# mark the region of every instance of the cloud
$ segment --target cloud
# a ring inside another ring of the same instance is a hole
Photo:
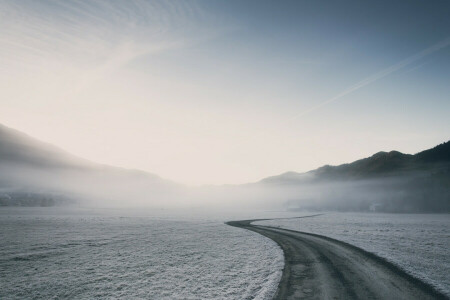
[[[335,96],[290,117],[281,122],[280,125],[284,125],[292,121],[315,111],[352,93],[393,73],[423,58],[449,46],[450,44],[450,37],[448,37],[435,44],[393,65],[362,80],[351,86]],[[266,134],[268,130],[263,130],[245,139],[239,143],[236,143],[232,149],[234,150],[238,149],[251,140],[258,138]],[[417,68],[421,66],[420,64]]]
[[[347,95],[354,92],[391,74],[419,60],[440,50],[449,46],[450,44],[450,37],[445,38],[447,39],[442,40],[435,44],[389,67],[362,80],[333,97],[310,108],[302,112],[291,117],[285,121],[286,123],[293,120],[303,116],[316,110],[324,106],[342,98]]]
[[[209,15],[193,3],[173,2],[130,1],[118,2],[100,0],[96,1],[5,1],[0,3],[0,65],[4,76],[14,73],[46,72],[58,77],[70,78],[71,92],[85,88],[97,80],[126,65],[131,61],[142,55],[155,54],[171,48],[180,47],[202,34],[197,25],[208,19]]]

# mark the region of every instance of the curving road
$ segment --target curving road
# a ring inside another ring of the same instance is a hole
[[[409,275],[399,268],[379,257],[349,244],[323,236],[284,229],[265,226],[254,225],[250,223],[264,219],[255,220],[233,221],[225,223],[231,226],[242,228],[256,232],[273,240],[283,249],[285,260],[284,270],[274,299],[409,299],[448,299],[445,295],[441,294],[425,283]]]

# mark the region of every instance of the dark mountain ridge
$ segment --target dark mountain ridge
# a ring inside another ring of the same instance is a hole
[[[15,164],[26,165],[35,167],[50,168],[74,168],[78,169],[83,168],[91,168],[95,167],[95,164],[83,159],[74,156],[50,144],[38,140],[24,133],[0,124],[0,164]]]
[[[327,165],[305,173],[288,172],[280,175],[266,178],[255,184],[266,188],[292,191],[283,199],[287,208],[296,209],[352,211],[371,211],[421,213],[450,213],[450,142],[448,141],[435,147],[418,153],[414,155],[401,153],[397,151],[379,152],[367,158],[361,159],[354,162],[337,166]]]
[[[152,199],[152,194],[160,194],[182,187],[178,184],[161,178],[157,175],[138,170],[126,169],[99,164],[80,158],[54,146],[33,138],[23,133],[0,124],[0,205],[27,205],[31,203],[35,205],[41,203],[46,207],[48,203],[65,202],[69,199],[86,199],[99,198],[108,199],[119,198],[121,194],[124,200],[127,191],[131,194],[135,192],[147,196],[150,204]]]
[[[448,170],[450,166],[450,141],[448,141],[429,149],[418,153],[414,155],[401,153],[397,151],[383,152],[379,152],[367,158],[365,158],[349,163],[336,166],[326,165],[314,170],[304,173],[288,172],[275,176],[262,179],[259,183],[270,184],[293,184],[301,182],[310,182],[318,180],[360,180],[374,178],[405,175],[415,173],[424,172],[435,172]]]
[[[190,205],[202,197],[206,197],[205,204],[222,198],[225,203],[233,197],[247,202],[268,204],[296,209],[354,211],[412,212],[450,212],[450,142],[446,142],[435,147],[418,153],[414,155],[401,153],[397,151],[379,152],[369,157],[350,163],[337,166],[326,166],[304,173],[289,172],[276,176],[266,178],[257,183],[237,186],[201,188],[187,190],[182,186],[149,173],[137,170],[131,170],[98,164],[79,158],[51,145],[39,141],[13,129],[0,125],[0,205],[38,205],[45,206],[70,203],[74,200],[90,203],[97,199],[104,205],[124,204],[129,205],[137,201],[139,205],[165,207],[177,204]]]

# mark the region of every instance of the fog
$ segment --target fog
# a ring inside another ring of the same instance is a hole
[[[450,163],[445,159],[449,143],[442,144],[413,156],[396,152],[375,154],[371,157],[348,164],[335,167],[327,166],[305,173],[290,172],[266,178],[258,182],[238,185],[212,185],[196,187],[189,187],[146,172],[97,164],[69,154],[53,146],[40,142],[12,129],[0,125],[0,205],[27,206],[71,205],[101,207],[140,207],[166,209],[243,210],[320,210],[404,212],[450,212]]]
[[[396,212],[406,213],[421,212],[448,212],[450,195],[448,187],[449,179],[440,178],[441,183],[423,172],[408,176],[394,176],[386,178],[380,178],[361,180],[339,181],[321,181],[302,184],[270,185],[260,183],[245,185],[202,188],[195,192],[197,200],[206,205],[234,208],[271,210],[312,211],[329,211]]]
[[[59,168],[31,168],[14,164],[3,164],[0,174],[0,200],[2,205],[37,206],[70,205],[98,207],[137,207],[163,209],[248,210],[260,211],[265,210],[352,211],[408,212],[448,212],[450,195],[447,186],[449,176],[441,176],[437,179],[429,174],[419,172],[406,176],[397,176],[360,180],[322,180],[312,177],[302,182],[274,183],[263,182],[241,185],[233,185],[188,187],[162,179],[157,176],[138,171],[107,167],[89,169]]]
[[[30,168],[12,165],[2,165],[2,170],[0,178],[3,194],[28,193],[46,195],[54,200],[55,204],[59,204],[61,199],[70,199],[69,203],[73,205],[98,206],[143,206],[158,207],[179,205],[181,198],[177,196],[180,190],[179,186],[148,174],[132,171],[117,169],[109,167],[92,169],[60,169]]]

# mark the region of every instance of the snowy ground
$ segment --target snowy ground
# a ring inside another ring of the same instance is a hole
[[[327,236],[350,243],[385,258],[401,267],[411,274],[428,282],[450,296],[450,215],[402,214],[340,213],[327,213],[320,216],[310,218],[275,220],[256,222],[252,224],[275,226],[300,231],[314,233]]]
[[[171,216],[166,214],[162,216],[123,214],[116,212],[112,214],[88,211],[62,212],[52,208],[1,208],[0,213],[0,276],[1,280],[0,299],[10,299],[39,298],[43,299],[62,298],[82,299],[103,298],[188,299],[270,299],[276,290],[283,266],[282,250],[271,240],[252,232],[231,227],[223,224],[223,219]]]

